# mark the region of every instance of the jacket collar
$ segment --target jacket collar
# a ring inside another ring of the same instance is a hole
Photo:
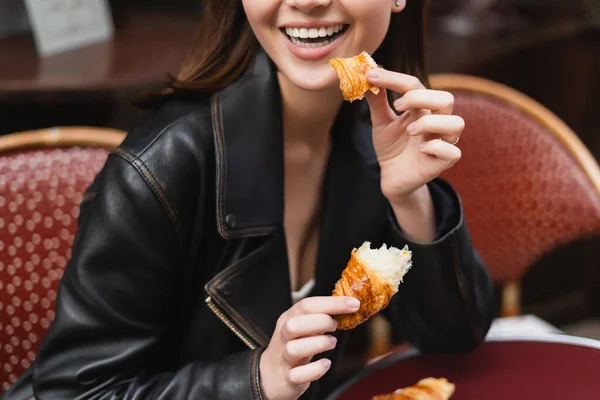
[[[283,223],[283,148],[281,106],[280,94],[276,71],[267,55],[263,51],[259,51],[247,72],[234,83],[211,97],[211,109],[217,161],[217,222],[220,235],[227,239],[271,234]]]

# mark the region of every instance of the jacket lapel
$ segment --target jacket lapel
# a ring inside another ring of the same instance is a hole
[[[220,235],[227,239],[265,235],[272,233],[283,223],[283,148],[281,106],[280,93],[275,69],[264,51],[258,51],[254,62],[247,72],[234,83],[211,97],[211,109],[217,168],[217,224]]]
[[[211,280],[205,287],[207,292],[219,307],[226,317],[232,321],[243,336],[247,336],[257,346],[266,346],[274,330],[278,317],[291,306],[288,263],[284,236],[280,231],[265,239],[261,239],[260,245],[250,238],[239,241],[238,246],[253,248],[250,252],[228,266]],[[249,246],[243,244],[248,242]]]

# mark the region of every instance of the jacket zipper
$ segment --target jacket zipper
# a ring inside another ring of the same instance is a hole
[[[219,309],[210,296],[205,299],[206,304],[221,321],[247,346],[252,350],[255,350],[257,347],[253,341],[249,337],[242,333],[240,329]]]

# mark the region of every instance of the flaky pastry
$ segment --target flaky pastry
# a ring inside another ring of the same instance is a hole
[[[399,389],[394,392],[387,394],[374,396],[371,400],[448,400],[454,393],[455,389],[455,385],[451,383],[445,378],[440,378],[438,379],[429,377],[421,380],[416,384],[405,388]]]
[[[328,61],[337,74],[340,81],[339,85],[343,95],[344,100],[352,102],[355,100],[363,99],[367,91],[370,90],[375,94],[379,94],[379,88],[369,83],[366,78],[367,71],[374,68],[378,68],[377,64],[367,52],[363,52],[358,55],[350,58],[334,58]]]
[[[360,300],[361,304],[359,310],[354,313],[335,316],[339,329],[344,330],[351,329],[366,321],[372,316],[387,307],[393,295],[397,293],[399,285],[406,273],[412,266],[412,253],[406,245],[402,250],[384,245],[378,249],[371,249],[371,242],[365,242],[357,249],[353,249],[350,259],[340,278],[337,282],[333,291],[333,296],[351,296]]]

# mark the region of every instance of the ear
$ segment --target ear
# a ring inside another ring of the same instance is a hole
[[[408,0],[391,0],[392,2],[392,12],[397,13],[403,11],[406,6],[406,1]]]

